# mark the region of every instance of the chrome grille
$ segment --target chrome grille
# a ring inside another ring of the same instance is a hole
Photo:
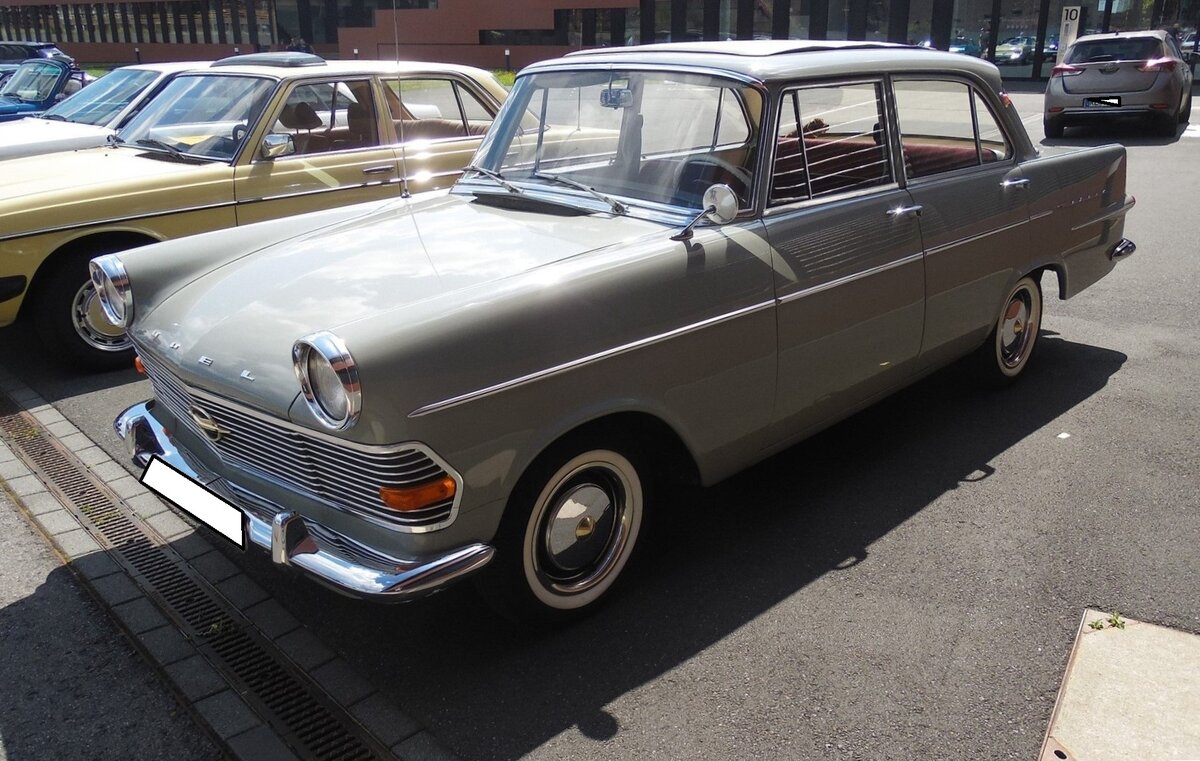
[[[258,413],[219,397],[192,389],[146,353],[140,354],[156,398],[184,425],[203,438],[224,462],[243,468],[328,503],[384,519],[397,527],[428,528],[445,522],[453,514],[453,499],[401,515],[381,509],[379,487],[405,487],[443,477],[447,472],[424,451],[412,447],[392,449],[355,445],[275,422]],[[197,405],[229,433],[214,442],[195,424],[189,409]]]

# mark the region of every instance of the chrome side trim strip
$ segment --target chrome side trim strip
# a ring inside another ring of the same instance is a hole
[[[12,234],[0,234],[0,241],[4,241],[75,229],[81,229],[96,226],[109,226],[125,222],[228,207],[237,206],[237,201],[228,201],[211,204],[191,207],[184,209],[174,209],[111,219],[92,220],[87,222],[49,227]]]
[[[341,185],[278,195],[248,198],[240,202],[241,205],[256,203],[311,196],[330,193],[377,186],[385,186],[399,183],[400,179],[393,179],[367,181],[351,184]]]
[[[774,307],[777,301],[771,300],[726,313],[663,333],[648,337],[493,385],[423,406],[409,413],[408,418],[415,418],[454,407],[473,400],[489,396],[572,370],[605,359],[626,353],[667,340]]]
[[[1045,218],[1053,215],[1054,211],[1052,210],[1047,210],[1031,215],[1030,220],[1031,222]]]
[[[1088,221],[1072,227],[1072,233],[1090,226],[1108,221],[1117,217],[1125,215],[1132,209],[1135,204],[1135,200],[1131,197],[1127,197],[1121,204],[1110,207],[1110,210],[1099,216]]]
[[[778,299],[776,303],[783,305],[820,292],[831,289],[844,284],[866,278],[920,260],[925,256],[921,251],[891,262],[860,272],[855,273],[791,293]]]
[[[1028,223],[1029,219],[1021,220],[1021,221],[990,230],[976,235],[958,239],[954,241],[940,245],[930,249],[926,252],[929,256],[945,250],[976,241],[1017,228]]]

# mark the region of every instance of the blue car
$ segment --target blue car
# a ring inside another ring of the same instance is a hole
[[[89,80],[84,72],[72,69],[70,65],[61,61],[49,59],[31,59],[21,63],[0,89],[0,122],[15,120],[42,112],[60,100],[82,88]]]

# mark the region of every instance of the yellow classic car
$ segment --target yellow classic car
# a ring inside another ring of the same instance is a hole
[[[489,72],[469,67],[415,62],[327,61],[310,54],[272,53],[235,56],[177,78],[105,147],[7,161],[0,196],[0,328],[28,313],[48,350],[83,368],[104,369],[128,365],[133,354],[125,333],[106,319],[88,277],[88,261],[96,256],[181,236],[450,186],[473,155],[507,91]]]

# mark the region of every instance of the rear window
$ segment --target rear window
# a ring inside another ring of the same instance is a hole
[[[1065,63],[1074,64],[1111,61],[1124,61],[1147,60],[1158,56],[1160,49],[1159,41],[1151,37],[1141,38],[1119,38],[1081,42],[1073,47]]]

